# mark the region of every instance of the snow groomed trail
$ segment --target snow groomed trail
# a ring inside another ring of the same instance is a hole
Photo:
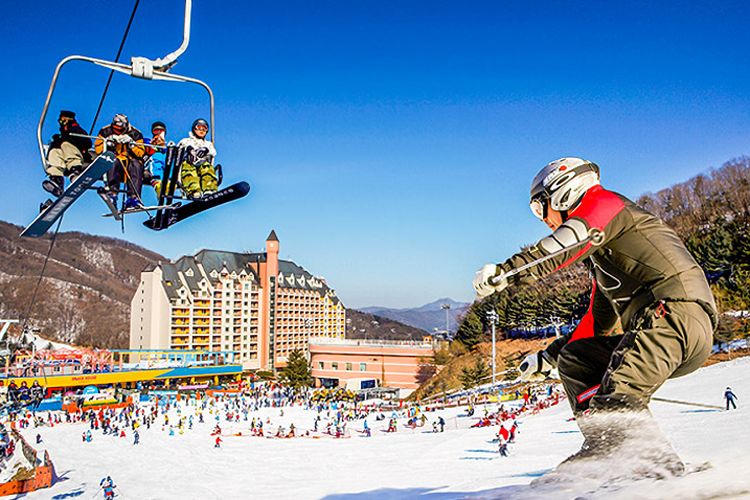
[[[423,498],[436,499],[471,498],[750,498],[750,414],[747,401],[750,397],[750,357],[704,368],[686,377],[668,382],[655,396],[718,405],[723,404],[723,390],[730,385],[738,396],[739,409],[726,411],[655,402],[650,406],[658,422],[688,464],[711,462],[713,469],[670,480],[643,480],[600,492],[531,488],[529,484],[579,448],[582,439],[565,401],[536,415],[521,417],[516,444],[510,445],[510,457],[499,457],[494,439],[498,427],[466,428],[474,420],[463,417],[464,407],[427,415],[431,421],[442,415],[448,423],[445,433],[428,433],[428,426],[414,430],[400,428],[397,434],[379,432],[383,423],[367,418],[374,432],[370,439],[355,431],[362,428],[361,420],[350,423],[351,439],[270,439],[231,435],[239,431],[247,435],[248,422],[221,423],[224,437],[221,449],[214,448],[210,433],[215,421],[208,419],[183,435],[169,436],[159,425],[141,429],[141,444],[134,446],[131,438],[117,438],[94,433],[93,443],[81,443],[81,433],[89,427],[83,424],[65,424],[22,431],[30,441],[40,433],[62,479],[51,488],[26,495],[30,498],[102,498],[97,486],[103,476],[112,475],[122,499],[272,498],[381,499]],[[315,412],[286,407],[282,418],[277,408],[259,410],[254,416],[270,417],[274,426],[294,424],[300,429],[312,428]]]

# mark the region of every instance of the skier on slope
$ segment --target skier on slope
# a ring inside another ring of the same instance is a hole
[[[642,454],[632,458],[663,464],[670,473],[681,473],[684,466],[655,424],[647,408],[651,396],[667,379],[688,374],[700,367],[710,354],[717,315],[715,303],[703,272],[673,230],[623,196],[605,189],[600,184],[597,164],[577,158],[563,158],[546,165],[532,182],[530,203],[533,213],[553,230],[552,234],[500,264],[487,264],[475,275],[474,286],[479,297],[486,297],[511,285],[526,284],[578,262],[584,262],[594,277],[589,309],[573,333],[557,338],[544,350],[528,356],[520,366],[524,378],[548,373],[556,366],[584,439],[582,449],[568,459],[569,463],[616,453],[617,448],[633,442],[629,438],[651,436],[650,442],[634,451]],[[504,275],[511,270],[557,251],[558,255],[510,277]],[[602,244],[570,247],[585,240],[593,227],[603,232]],[[619,319],[625,334],[610,335]]]
[[[84,155],[91,146],[91,139],[84,137],[78,137],[70,134],[86,135],[86,131],[77,123],[75,111],[62,110],[58,118],[59,134],[54,134],[49,145],[45,170],[48,176],[42,183],[43,189],[56,197],[62,196],[64,188],[64,177],[68,176],[71,183],[83,170]]]
[[[145,151],[142,133],[130,124],[127,116],[123,114],[115,114],[111,124],[100,129],[95,144],[95,152],[100,155],[105,149],[115,152],[117,160],[107,174],[107,184],[114,202],[121,183],[124,182],[128,196],[125,203],[125,208],[137,208],[141,206],[141,193],[144,169],[143,158]]]
[[[730,387],[727,387],[725,391],[724,396],[726,400],[726,410],[728,411],[730,408],[729,409],[730,403],[734,410],[736,407],[735,399],[738,399],[736,395],[735,395]]]
[[[205,119],[198,119],[193,122],[189,136],[183,139],[177,145],[182,151],[182,161],[180,169],[180,181],[184,189],[186,197],[194,199],[199,199],[204,196],[216,192],[218,185],[218,181],[213,163],[216,153],[213,143],[205,138],[210,127]]]
[[[100,481],[100,487],[103,491],[104,499],[114,499],[115,495],[114,489],[117,487],[112,480],[110,476],[107,476]]]

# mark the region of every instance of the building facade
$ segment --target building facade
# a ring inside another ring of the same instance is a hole
[[[415,389],[434,373],[434,368],[431,361],[434,355],[434,344],[430,341],[355,340],[346,340],[339,338],[311,338],[309,347],[312,373],[316,386],[333,387],[347,387],[351,389],[365,389],[377,386],[398,388],[407,393]]]
[[[266,241],[266,251],[261,253],[243,253],[203,250],[192,256],[184,256],[173,262],[161,262],[149,266],[141,274],[141,280],[131,303],[130,349],[196,349],[212,351],[234,351],[245,369],[274,369],[284,365],[290,352],[296,348],[308,353],[309,337],[344,338],[346,314],[344,306],[323,278],[314,276],[293,262],[279,259],[279,242],[273,230]]]

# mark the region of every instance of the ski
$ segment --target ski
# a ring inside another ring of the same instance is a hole
[[[53,203],[43,211],[21,232],[21,236],[32,237],[39,237],[46,233],[47,231],[58,219],[78,198],[107,172],[115,164],[115,155],[111,152],[104,152],[95,159],[68,187],[59,198],[53,201]]]
[[[111,195],[111,191],[105,187],[101,187],[97,189],[97,193],[102,200],[110,211],[110,214],[105,214],[102,216],[113,216],[119,222],[122,218]]]
[[[173,210],[180,207],[182,205],[179,203],[174,203],[170,205],[143,206],[136,208],[130,208],[120,211],[116,210],[110,213],[102,214],[102,217],[113,217],[119,221],[125,215],[160,210]]]
[[[199,213],[229,202],[242,198],[248,194],[250,190],[250,185],[243,181],[216,192],[201,199],[175,208],[166,208],[161,219],[158,215],[147,220],[143,224],[150,229],[157,230],[163,230],[179,222]]]

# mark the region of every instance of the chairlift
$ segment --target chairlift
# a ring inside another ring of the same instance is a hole
[[[130,65],[81,55],[71,55],[61,60],[56,67],[41,114],[37,129],[37,142],[43,168],[47,163],[45,145],[42,139],[42,129],[62,68],[70,62],[81,61],[144,80],[157,80],[191,84],[200,86],[207,92],[210,106],[210,140],[215,144],[215,116],[214,95],[210,86],[202,80],[169,72],[187,48],[190,40],[192,0],[185,0],[183,42],[177,49],[163,57],[152,60],[145,57],[132,57]],[[181,220],[214,207],[243,197],[248,194],[250,187],[247,182],[239,182],[209,195],[202,199],[194,201],[175,195],[175,190],[178,185],[182,153],[171,141],[166,147],[167,155],[157,206],[134,210],[118,210],[113,206],[108,206],[114,219],[123,220],[123,216],[132,213],[155,211],[143,225],[154,230],[162,230]],[[44,210],[22,231],[21,236],[36,237],[43,235],[84,192],[92,189],[101,191],[102,187],[95,185],[115,163],[115,155],[110,151],[106,151],[106,140],[105,151],[98,155],[67,188],[60,197],[55,200]],[[221,169],[217,164],[217,174],[221,183]]]

